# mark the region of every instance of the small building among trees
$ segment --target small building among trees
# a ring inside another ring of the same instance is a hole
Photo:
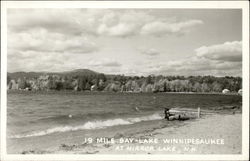
[[[239,89],[238,92],[239,95],[242,95],[242,89]]]
[[[91,87],[91,91],[97,91],[98,87],[97,85],[92,85]]]
[[[230,93],[230,90],[226,89],[223,89],[222,93],[225,94]]]

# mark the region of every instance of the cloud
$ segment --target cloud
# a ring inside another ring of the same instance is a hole
[[[151,14],[145,10],[121,9],[53,9],[9,9],[8,12],[8,29],[14,32],[18,32],[36,28],[43,28],[50,32],[62,33],[64,34],[79,35],[83,34],[87,35],[106,36],[126,37],[128,36],[141,35],[139,34],[157,36],[170,34],[177,34],[177,35],[186,33],[188,30],[197,25],[203,24],[202,20],[180,20],[170,21],[171,17],[165,16],[165,18],[160,18],[156,15]]]
[[[9,33],[8,36],[8,49],[12,50],[27,51],[31,50],[33,51],[54,52],[62,52],[76,54],[82,54],[94,52],[99,49],[98,48],[96,44],[85,37],[81,36],[70,36],[70,37],[60,33],[52,33],[42,28],[38,29],[33,29],[25,32],[15,33]]]
[[[94,53],[102,49],[94,40],[99,43],[103,42],[108,37],[118,37],[125,38],[133,36],[148,36],[155,37],[173,35],[180,35],[187,34],[196,27],[201,26],[204,22],[198,19],[180,19],[171,17],[166,14],[159,16],[159,13],[151,12],[147,12],[150,10],[126,9],[8,9],[8,69],[19,71],[21,70],[30,71],[48,70],[49,71],[68,70],[72,68],[77,68],[86,67],[92,69],[98,69],[97,71],[122,73],[131,75],[135,75],[139,73],[177,75],[205,75],[209,74],[222,75],[240,75],[242,63],[242,42],[238,41],[226,42],[221,44],[206,46],[202,46],[194,50],[194,56],[189,58],[172,61],[162,60],[158,56],[162,53],[154,48],[149,48],[138,50],[143,54],[149,56],[146,58],[157,58],[158,62],[150,60],[153,63],[148,63],[134,64],[130,61],[122,64],[111,57],[92,59],[89,58],[95,56],[88,53]],[[142,55],[136,55],[140,58],[135,59],[141,60]]]
[[[157,50],[153,48],[149,48],[151,49],[147,49],[141,50],[141,52],[142,54],[152,56],[156,56],[160,54],[161,53]]]
[[[178,22],[172,23],[159,21],[155,21],[148,23],[143,26],[141,30],[141,34],[149,34],[153,35],[160,36],[168,34],[182,34],[187,32],[190,28],[204,23],[200,20],[187,20],[189,21]]]
[[[105,24],[102,24],[98,27],[97,32],[100,35],[117,36],[125,36],[123,37],[135,34],[135,32],[136,26],[132,24],[118,23],[120,24],[114,25],[116,26],[109,27]]]
[[[154,20],[155,18],[145,12],[141,11],[129,10],[108,10],[100,19],[100,24],[97,25],[97,33],[98,35],[115,36],[125,37],[140,34],[140,30],[142,26],[146,23]]]
[[[81,33],[81,29],[77,20],[78,19],[80,18],[79,15],[81,12],[81,10],[67,9],[66,10],[62,9],[9,9],[8,12],[7,19],[8,25],[8,29],[13,30],[11,31],[18,32],[23,31],[35,28],[44,28],[51,32],[64,33],[73,34],[77,34]]]
[[[143,75],[139,72],[141,71],[136,69],[137,68],[130,67],[126,66],[128,67],[124,67],[120,70],[122,70],[123,74],[133,76]]]
[[[88,65],[87,63],[87,68],[92,69],[92,70],[107,74],[120,74],[124,71],[121,69],[123,68],[122,64],[115,60],[116,59],[108,58],[105,58],[101,59],[90,59]]]
[[[242,63],[240,62],[224,62],[195,57],[191,57],[193,58],[179,60],[177,61],[170,61],[163,63],[159,63],[156,65],[152,65],[152,64],[148,66],[146,74],[155,73],[157,76],[157,74],[170,75],[182,75],[186,76],[195,75],[206,75],[223,76],[228,75],[241,76],[242,68],[241,69]]]
[[[8,68],[7,66],[9,72],[18,71],[61,71],[68,66],[68,63],[64,63],[66,62],[64,61],[69,59],[69,55],[64,54],[49,52],[27,51],[20,51],[12,50],[8,56],[7,62],[8,66]]]
[[[124,37],[136,35],[147,35],[158,36],[170,34],[176,34],[178,35],[186,33],[189,29],[195,26],[204,23],[200,20],[190,20],[184,21],[166,22],[169,20],[165,19],[160,19],[155,16],[147,14],[146,12],[129,10],[126,10],[122,12],[112,11],[110,11],[108,15],[103,14],[105,15],[101,18],[101,23],[97,25],[97,35],[116,36]]]
[[[241,41],[234,41],[232,42],[226,42],[222,44],[205,47],[201,47],[194,50],[196,53],[195,55],[188,58],[178,60],[163,62],[158,62],[157,64],[153,63],[147,65],[147,70],[146,74],[154,73],[157,74],[174,75],[178,74],[179,75],[187,75],[185,76],[194,75],[207,75],[224,76],[228,75],[241,76],[242,74],[242,65],[241,56],[242,58],[241,49]]]
[[[213,60],[217,60],[233,62],[238,62],[242,61],[242,42],[240,41],[234,41],[232,42],[226,42],[222,44],[215,45],[209,46],[203,46],[195,50],[196,54],[198,57],[202,57]]]
[[[113,59],[105,58],[106,59],[96,60],[91,60],[88,64],[89,66],[96,67],[118,67],[122,66],[120,63]]]
[[[94,53],[100,50],[100,46],[90,39],[99,39],[96,37],[125,37],[145,34],[155,36],[155,33],[147,32],[149,33],[143,33],[142,30],[147,24],[151,24],[155,22],[160,22],[164,24],[182,26],[189,26],[184,24],[180,25],[182,21],[175,20],[169,23],[169,17],[164,18],[160,18],[156,15],[151,14],[146,10],[122,9],[8,9],[7,17],[8,33],[8,44],[8,59],[10,59],[11,66],[15,65],[14,60],[21,59],[28,61],[40,61],[35,57],[43,57],[43,55],[38,53],[50,53],[55,59],[59,55],[71,54],[72,57],[81,57],[78,55]],[[91,62],[93,66],[102,66],[117,67],[122,65],[117,62],[109,60],[96,60],[95,62]],[[144,54],[154,56],[159,55],[159,52],[154,49],[149,49],[144,51]],[[181,32],[186,27],[178,27],[179,29],[175,33]],[[26,64],[30,67],[36,66],[36,62],[34,65]],[[51,62],[48,59],[47,62]]]

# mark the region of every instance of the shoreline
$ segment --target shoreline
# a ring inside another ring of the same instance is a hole
[[[78,143],[63,143],[58,147],[49,148],[44,150],[39,149],[35,150],[24,151],[20,154],[241,154],[242,140],[241,136],[242,132],[241,124],[242,116],[241,112],[235,114],[225,114],[203,115],[200,119],[196,119],[185,121],[181,121],[180,125],[178,122],[173,126],[148,130],[143,132],[130,135],[118,134],[113,137],[106,137],[106,142],[87,144],[89,143],[83,143],[83,138],[79,138]],[[183,139],[217,140],[221,143],[218,144],[202,144],[184,143],[164,142],[164,139]],[[121,145],[120,139],[127,139],[134,139],[134,142],[123,142]],[[111,143],[113,138],[116,143]],[[157,144],[152,140],[158,140]],[[135,142],[137,140],[142,140],[138,142]]]
[[[229,95],[238,96],[243,96],[236,92],[230,93],[212,92],[132,92],[128,91],[126,92],[122,92],[104,91],[93,91],[87,90],[83,91],[67,90],[36,90],[38,91],[30,90],[7,90],[7,94],[12,93],[40,93],[38,94],[44,93],[48,94],[59,93],[92,93],[90,94],[99,93],[111,93],[109,94],[115,93],[132,94],[182,94],[199,95],[225,95],[225,96]]]
[[[105,144],[96,144],[87,146],[79,145],[64,145],[66,149],[66,153],[70,153],[101,154],[241,154],[241,114],[225,115],[216,114],[212,116],[206,116],[202,118],[186,122],[184,126],[178,126],[168,127],[157,129],[144,133],[136,134],[132,136],[125,136],[129,138],[130,137],[140,139],[144,142],[122,144],[122,150],[119,144],[118,145],[109,143]],[[163,142],[153,143],[148,143],[149,140],[154,140],[175,139],[173,138],[186,139],[184,138],[191,139],[193,138],[198,139],[221,139],[224,144],[202,144],[198,145],[192,144],[167,144]],[[53,153],[64,153],[64,150],[60,150]],[[211,131],[211,127],[215,130]]]

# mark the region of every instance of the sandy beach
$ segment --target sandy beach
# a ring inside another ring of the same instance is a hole
[[[237,113],[238,114],[223,114],[203,115],[201,118],[192,120],[184,121],[181,126],[176,126],[153,130],[142,134],[143,133],[136,134],[132,136],[125,136],[121,135],[113,138],[108,138],[110,142],[103,143],[83,144],[74,144],[70,145],[62,144],[58,149],[54,149],[51,153],[96,154],[165,154],[241,154],[242,141],[241,123],[242,118],[241,114]],[[187,142],[171,143],[164,143],[165,139],[171,140],[175,139],[179,139]],[[124,143],[126,138],[135,140],[128,143]],[[199,142],[195,142],[187,143],[191,139],[198,141]],[[215,141],[207,144],[206,141],[211,141],[211,140]],[[113,143],[110,141],[114,138]]]

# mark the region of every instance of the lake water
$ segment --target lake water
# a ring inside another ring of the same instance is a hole
[[[70,143],[79,142],[79,139],[86,137],[101,136],[112,136],[123,135],[127,136],[145,131],[168,126],[172,126],[174,123],[165,121],[163,114],[164,107],[173,108],[195,108],[199,107],[203,110],[210,110],[230,105],[234,105],[239,106],[242,100],[241,96],[233,95],[209,94],[196,94],[162,93],[115,93],[93,92],[40,92],[36,93],[32,92],[9,92],[7,96],[7,136],[8,152],[13,153],[18,153],[26,149],[43,148],[47,148],[53,146],[58,146],[63,143]]]

